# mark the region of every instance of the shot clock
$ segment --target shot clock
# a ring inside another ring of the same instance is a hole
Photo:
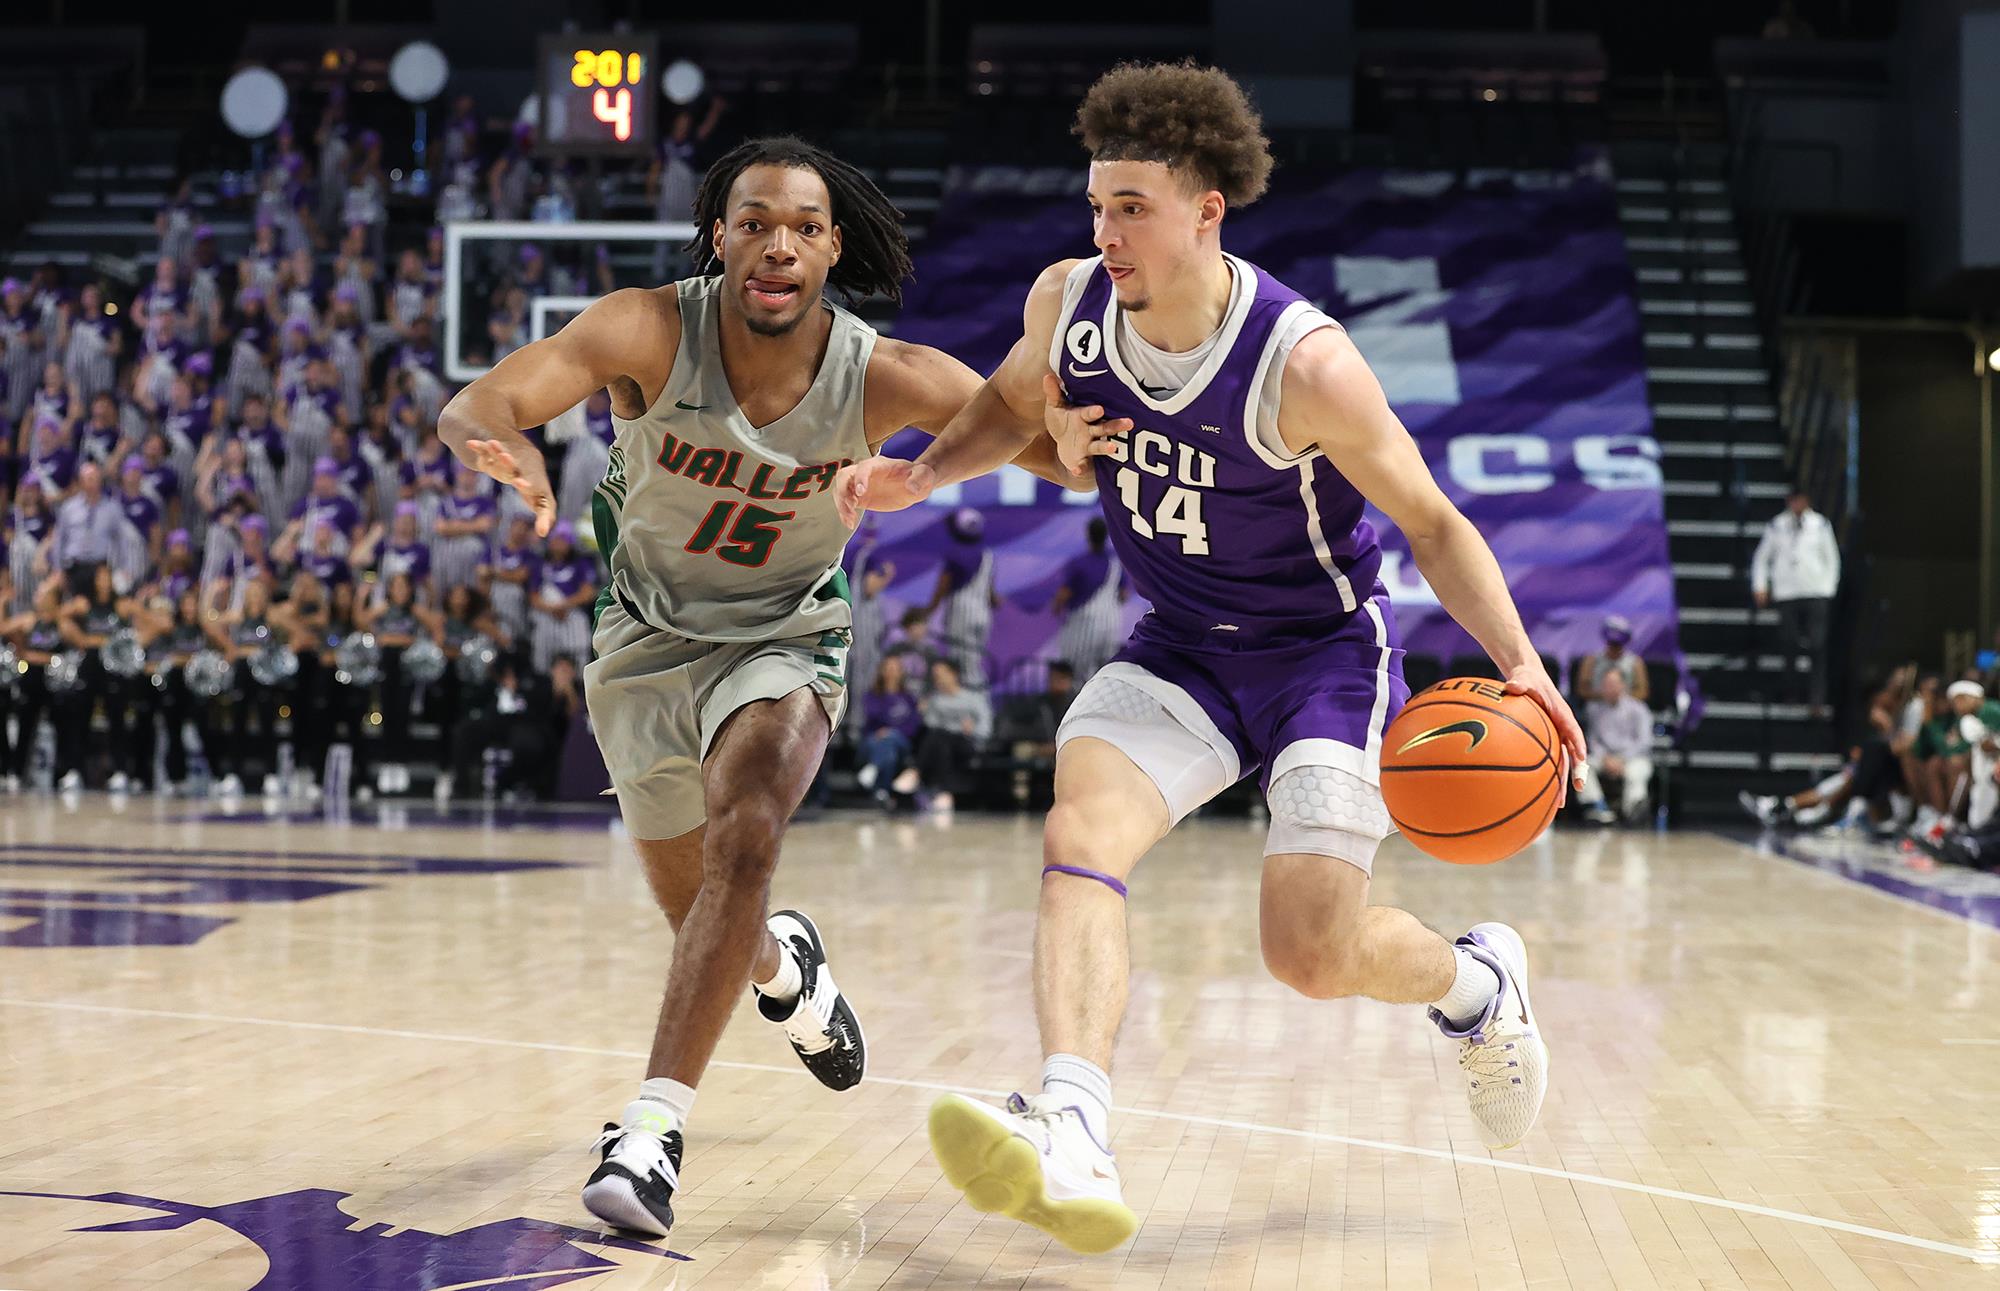
[[[540,36],[538,52],[538,89],[541,100],[540,151],[551,156],[649,157],[655,141],[659,84],[656,35],[632,32],[575,32]]]

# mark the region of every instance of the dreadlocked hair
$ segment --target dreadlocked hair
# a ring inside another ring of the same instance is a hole
[[[686,248],[698,275],[719,269],[712,242],[715,222],[726,219],[729,194],[737,178],[751,166],[772,165],[811,170],[824,181],[831,199],[831,223],[842,232],[841,256],[828,273],[828,284],[852,300],[877,295],[900,304],[903,280],[913,272],[908,242],[901,223],[902,214],[862,172],[822,149],[791,135],[748,140],[715,161],[706,171],[695,198],[693,216],[696,232]]]

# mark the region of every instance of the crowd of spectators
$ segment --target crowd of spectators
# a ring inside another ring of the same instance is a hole
[[[226,251],[183,183],[157,215],[158,259],[136,291],[54,266],[0,282],[0,650],[0,788],[37,781],[60,788],[188,790],[203,777],[217,793],[312,791],[334,745],[347,750],[353,785],[396,794],[411,787],[410,764],[443,766],[442,793],[471,773],[504,789],[546,792],[566,727],[581,720],[575,673],[585,654],[601,569],[568,519],[540,541],[519,498],[458,465],[435,434],[436,415],[451,393],[438,345],[443,242],[439,228],[391,229],[379,137],[345,132],[335,102],[315,135],[315,161],[283,130],[246,201],[247,244]],[[599,399],[544,435],[552,472],[564,483],[565,516],[585,515],[614,427]],[[550,272],[536,247],[522,246],[499,271],[488,332],[495,356],[523,342],[517,305]],[[458,160],[492,175],[503,193],[536,191],[516,141],[489,163],[467,142]]]

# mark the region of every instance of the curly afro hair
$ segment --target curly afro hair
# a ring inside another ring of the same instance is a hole
[[[1121,64],[1099,78],[1084,97],[1073,128],[1095,161],[1137,160],[1163,163],[1193,180],[1200,191],[1217,190],[1231,207],[1250,204],[1265,192],[1273,163],[1259,114],[1240,85],[1218,68],[1198,66],[1192,60],[1168,64]]]

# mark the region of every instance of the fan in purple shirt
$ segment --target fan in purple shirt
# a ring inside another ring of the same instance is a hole
[[[262,453],[267,464],[275,471],[281,471],[287,459],[283,430],[270,419],[268,403],[262,395],[253,393],[243,399],[243,420],[235,436],[249,448]]]
[[[26,465],[28,470],[38,474],[51,494],[66,494],[74,480],[78,465],[78,455],[70,446],[67,437],[58,423],[46,419],[36,423]]]
[[[558,557],[552,553],[541,561],[534,577],[538,600],[549,603],[574,596],[580,588],[596,579],[596,564],[589,555],[572,548],[566,557]]]
[[[197,577],[190,534],[186,529],[175,529],[167,535],[157,582],[160,590],[170,602],[177,603],[183,594],[197,585]]]
[[[395,367],[422,369],[436,376],[441,374],[439,355],[432,333],[432,325],[429,316],[420,316],[411,323],[410,340],[398,348],[394,362]]]
[[[354,501],[343,493],[337,464],[329,457],[322,456],[315,462],[310,492],[295,505],[290,513],[293,526],[302,532],[318,526],[329,525],[337,532],[351,541],[361,520],[361,513]]]
[[[402,462],[399,469],[405,499],[410,499],[427,492],[441,496],[451,491],[454,461],[442,441],[432,432],[420,442],[415,456]]]
[[[142,328],[151,330],[159,318],[181,314],[186,311],[189,297],[186,288],[179,283],[177,266],[171,258],[161,258],[156,265],[155,281],[135,298],[133,304],[135,322]]]
[[[342,489],[366,510],[365,502],[374,484],[374,472],[367,462],[355,449],[352,433],[345,427],[335,426],[329,434],[328,457],[334,462]]]
[[[352,572],[337,531],[328,524],[308,525],[306,542],[296,562],[299,571],[309,574],[321,582],[330,593],[342,585],[352,580]]]
[[[906,685],[901,656],[883,657],[863,701],[863,720],[859,751],[864,766],[859,777],[864,788],[872,790],[879,801],[888,804],[891,785],[908,763],[923,720],[919,704]]]
[[[168,367],[175,371],[180,371],[192,349],[191,345],[180,333],[180,321],[178,313],[162,312],[154,315],[152,322],[145,330],[141,348],[141,364],[153,360],[163,360]]]
[[[600,390],[592,393],[585,403],[584,416],[588,430],[608,446],[615,442],[618,432],[611,413],[609,396],[606,391]]]
[[[233,581],[252,580],[269,581],[275,579],[275,563],[269,548],[269,524],[261,515],[251,514],[243,517],[236,526],[240,546],[228,562],[228,577]]]
[[[384,582],[398,573],[406,575],[420,588],[430,579],[432,564],[431,550],[418,536],[419,509],[416,503],[405,501],[397,504],[389,538],[382,548],[376,562],[376,574]]]
[[[226,321],[231,345],[250,351],[257,357],[267,360],[277,329],[266,308],[264,289],[254,284],[242,288],[237,295],[235,308]]]
[[[150,545],[163,518],[162,506],[146,492],[144,459],[136,454],[130,454],[123,462],[117,499],[122,510],[134,527]]]
[[[97,394],[91,401],[89,417],[81,429],[78,449],[86,460],[104,462],[112,457],[123,435],[116,396],[107,391]]]
[[[16,536],[38,546],[52,533],[55,519],[52,504],[54,495],[47,481],[31,470],[23,476],[15,501],[13,516]]]
[[[209,473],[197,483],[197,501],[207,509],[211,519],[219,520],[233,508],[249,511],[258,510],[259,500],[254,480],[251,476],[246,445],[242,440],[233,438],[222,442],[219,460],[205,468]]]
[[[324,350],[315,347],[307,352],[303,382],[292,390],[290,395],[281,405],[280,424],[289,429],[293,418],[297,417],[302,406],[309,404],[316,406],[331,425],[343,425],[347,419],[339,390],[334,386],[332,365]]]
[[[164,507],[179,497],[180,485],[178,474],[167,460],[167,444],[164,436],[156,431],[146,435],[141,447],[141,451],[146,487],[149,494]]]

